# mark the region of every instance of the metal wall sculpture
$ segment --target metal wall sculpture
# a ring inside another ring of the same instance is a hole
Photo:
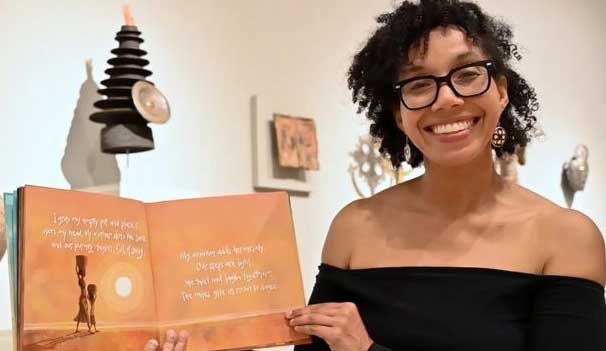
[[[351,159],[351,163],[348,170],[355,190],[358,195],[363,198],[373,196],[379,189],[388,187],[402,182],[406,180],[406,176],[410,174],[413,170],[404,163],[398,170],[394,170],[390,161],[383,158],[378,150],[377,144],[370,135],[359,137],[358,142],[354,151],[350,153]]]

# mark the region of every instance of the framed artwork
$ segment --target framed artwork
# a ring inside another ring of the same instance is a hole
[[[318,147],[315,124],[313,119],[298,117],[294,117],[278,114],[274,114],[274,122],[277,145],[278,149],[279,163],[281,167],[302,168],[308,170],[319,170],[318,153]]]
[[[252,176],[254,190],[261,191],[281,190],[300,195],[308,195],[311,191],[312,172],[302,168],[285,167],[280,165],[280,157],[272,106],[254,95],[250,99],[251,124]],[[284,154],[287,159],[291,158],[294,165],[295,154],[299,160],[299,151]],[[317,150],[317,142],[316,140],[314,146]],[[314,154],[306,149],[302,153],[308,152]],[[315,124],[313,132],[315,139]],[[294,133],[294,129],[287,132]],[[313,164],[313,159],[308,162]],[[292,126],[285,127],[292,128]]]

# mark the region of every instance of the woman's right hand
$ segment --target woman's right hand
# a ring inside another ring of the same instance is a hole
[[[295,331],[322,338],[329,346],[332,351],[349,351],[356,350],[365,351],[369,349],[373,343],[373,341],[368,334],[356,305],[350,302],[342,303],[322,303],[309,305],[289,312],[286,317],[289,321],[289,325],[293,327]]]
[[[178,335],[174,330],[170,329],[166,333],[166,337],[161,350],[158,349],[159,345],[158,341],[154,339],[149,340],[144,347],[144,351],[186,351],[187,342],[189,335],[187,331],[181,330]]]

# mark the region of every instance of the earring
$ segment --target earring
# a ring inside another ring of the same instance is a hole
[[[499,122],[493,133],[491,143],[493,147],[497,148],[501,148],[505,143],[507,138],[507,134],[506,130],[502,127],[501,127]]]
[[[408,141],[408,137],[406,135],[406,140],[404,150],[404,156],[406,163],[410,164],[411,162],[412,156],[412,152]]]

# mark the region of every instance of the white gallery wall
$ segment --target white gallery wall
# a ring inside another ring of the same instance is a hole
[[[392,0],[203,0],[177,1],[129,1],[137,25],[142,32],[153,76],[149,77],[170,99],[173,117],[167,125],[153,127],[157,150],[130,156],[128,166],[124,157],[118,157],[122,195],[150,201],[172,198],[252,192],[250,96],[254,94],[275,112],[315,118],[318,132],[320,170],[311,177],[312,193],[307,197],[291,198],[306,294],[310,293],[328,225],[338,210],[357,197],[348,175],[349,154],[367,125],[362,116],[357,116],[346,86],[346,71],[353,55],[371,33],[376,15],[392,8]],[[117,45],[113,38],[122,23],[121,8],[123,1],[34,0],[0,0],[0,71],[0,127],[0,191],[9,191],[25,183],[64,188],[70,188],[60,168],[68,134],[80,96],[80,89],[86,79],[85,60],[92,59],[94,80],[100,84],[112,49]],[[547,136],[544,143],[535,142],[527,151],[527,165],[520,170],[520,183],[561,205],[565,204],[560,185],[561,168],[579,142],[589,146],[590,174],[585,191],[576,195],[574,207],[586,213],[604,230],[606,223],[606,140],[606,25],[602,18],[606,10],[606,2],[599,0],[566,1],[562,0],[479,0],[488,12],[502,16],[512,24],[524,59],[516,66],[535,87],[542,105],[538,116]],[[10,329],[6,258],[0,264],[0,330]]]

